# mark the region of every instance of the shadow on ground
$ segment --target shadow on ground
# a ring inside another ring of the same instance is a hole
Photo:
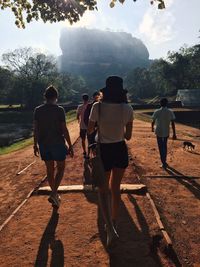
[[[46,267],[49,261],[49,247],[51,250],[51,252],[50,267],[64,267],[64,249],[63,245],[61,241],[55,239],[55,235],[57,224],[58,226],[59,214],[54,210],[53,209],[50,219],[48,223],[41,239],[34,267]]]
[[[99,231],[99,237],[105,249],[109,255],[110,263],[109,267],[119,267],[148,266],[163,266],[159,257],[157,251],[156,247],[152,248],[152,238],[150,234],[148,224],[137,202],[133,196],[129,193],[128,198],[130,202],[130,206],[133,211],[136,215],[136,219],[139,224],[139,226],[134,222],[133,218],[130,213],[126,206],[124,201],[121,201],[120,217],[118,224],[118,232],[120,237],[119,241],[113,249],[109,251],[106,248],[106,235],[103,221],[99,207],[97,208],[98,215],[98,219],[97,223]],[[98,206],[98,202],[97,195],[92,193],[85,193],[85,196],[89,202],[94,203]]]
[[[198,199],[200,199],[200,184],[197,182],[191,177],[186,176],[179,171],[169,166],[168,167],[166,170],[169,174],[175,176],[175,177],[177,181],[178,182],[183,185]]]

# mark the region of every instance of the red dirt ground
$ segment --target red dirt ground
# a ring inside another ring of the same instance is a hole
[[[140,174],[142,182],[146,184],[150,193],[152,196],[161,215],[161,218],[172,240],[183,266],[194,266],[194,264],[200,264],[200,206],[199,199],[200,201],[200,130],[181,125],[177,125],[177,132],[178,140],[175,141],[169,140],[168,151],[169,149],[168,162],[171,168],[167,171],[165,171],[159,168],[160,162],[158,154],[156,140],[153,133],[151,133],[150,126],[149,124],[141,121],[136,121],[134,129],[134,136],[129,145],[131,148],[135,165]],[[184,140],[188,140],[195,144],[196,148],[194,152],[183,151],[182,144]]]
[[[62,194],[62,205],[59,211],[59,216],[51,213],[51,208],[47,200],[47,196],[32,196],[0,234],[1,241],[0,252],[0,267],[55,266],[110,266],[114,267],[151,266],[175,266],[163,253],[160,249],[151,250],[152,238],[161,235],[149,202],[145,196],[123,194],[119,226],[120,241],[113,253],[107,253],[104,247],[105,241],[105,236],[95,194],[74,194]],[[200,193],[200,186],[198,182],[200,177],[200,166],[199,161],[200,149],[199,130],[181,125],[177,126],[177,133],[180,140],[169,142],[169,165],[173,167],[173,174],[162,170],[158,166],[160,165],[155,138],[148,123],[135,120],[133,139],[129,143],[129,147],[132,158],[123,183],[138,183],[137,177],[140,173],[142,182],[146,184],[158,208],[165,226],[173,240],[175,248],[183,266],[191,266],[200,263],[199,253],[200,245],[200,229],[199,225],[200,211],[199,201]],[[2,176],[0,183],[0,199],[2,204],[0,208],[0,223],[5,220],[33,187],[39,182],[44,175],[44,167],[39,160],[21,176],[16,176],[16,171],[30,163],[33,159],[31,147],[26,149],[1,157],[0,168]],[[78,184],[82,183],[83,162],[79,142],[75,145],[75,159],[68,159],[64,178],[61,184]],[[191,140],[198,146],[194,154],[182,150],[182,140]],[[74,122],[70,127],[74,140],[77,135],[77,126]],[[18,165],[26,157],[26,164]],[[174,173],[178,174],[178,177],[174,177]]]
[[[10,154],[0,156],[0,171],[1,175],[0,184],[0,225],[7,218],[22,201],[35,186],[37,186],[42,179],[45,175],[45,170],[43,162],[38,158],[34,157],[33,152],[32,145],[22,150],[17,151]],[[72,122],[69,126],[69,130],[71,134],[71,137],[73,142],[77,139],[78,135],[78,126],[76,122]],[[35,159],[36,161],[33,165],[20,175],[17,175],[18,172],[34,161]]]

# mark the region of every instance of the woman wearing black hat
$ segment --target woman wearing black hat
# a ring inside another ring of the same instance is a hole
[[[94,104],[90,114],[88,129],[88,133],[90,134],[94,131],[96,122],[98,124],[99,132],[98,138],[100,145],[101,156],[107,179],[103,186],[99,187],[99,199],[102,212],[106,224],[107,236],[107,245],[110,246],[113,240],[117,238],[118,236],[116,229],[116,221],[118,217],[120,202],[121,198],[120,191],[120,186],[125,170],[128,165],[128,152],[125,140],[131,140],[133,121],[133,112],[132,107],[127,104],[127,91],[123,89],[123,79],[117,76],[109,76],[106,81],[106,87],[101,90],[103,97],[102,102]],[[110,208],[109,192],[110,188],[112,199]]]

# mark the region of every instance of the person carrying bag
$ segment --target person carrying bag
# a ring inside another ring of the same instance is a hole
[[[127,99],[126,97],[127,91],[123,89],[123,79],[117,76],[109,76],[106,81],[106,87],[102,89],[103,98],[101,103],[95,103],[92,108],[89,120],[88,129],[88,134],[91,134],[95,129],[96,122],[98,126],[98,140],[96,148],[96,156],[91,161],[94,178],[100,182],[98,186],[99,188],[98,193],[100,206],[104,221],[107,234],[107,246],[111,247],[119,237],[116,229],[121,197],[120,192],[120,185],[126,169],[128,165],[128,152],[125,140],[130,140],[132,134],[133,116],[133,112],[132,107],[127,104]],[[110,196],[113,198],[111,202]],[[101,169],[103,164],[103,170]]]

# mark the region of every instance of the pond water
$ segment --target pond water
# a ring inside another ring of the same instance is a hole
[[[0,126],[0,147],[11,145],[11,144],[24,139],[29,138],[32,134],[32,125],[30,124],[25,124],[7,123],[1,123]]]
[[[32,135],[32,124],[33,112],[31,111],[22,110],[18,111],[11,110],[7,111],[0,111],[0,147],[7,146],[17,141],[28,138]]]

